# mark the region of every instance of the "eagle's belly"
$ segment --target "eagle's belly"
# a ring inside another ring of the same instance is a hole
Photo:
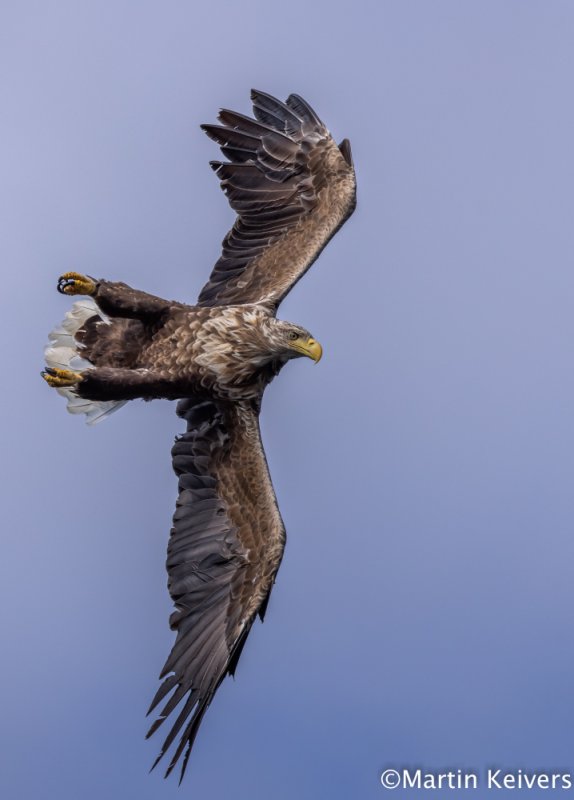
[[[224,400],[238,401],[258,398],[272,376],[268,364],[264,364],[243,346],[243,339],[252,335],[249,328],[241,329],[237,324],[237,315],[230,315],[231,308],[191,308],[175,311],[142,348],[137,367],[149,370],[176,385],[178,394],[208,396]]]

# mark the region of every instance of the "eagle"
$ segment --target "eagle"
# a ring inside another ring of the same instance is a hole
[[[234,674],[244,644],[257,615],[263,620],[287,539],[260,438],[259,417],[264,389],[290,359],[306,356],[318,363],[323,348],[304,327],[277,319],[278,306],[356,207],[356,183],[349,140],[337,144],[310,105],[294,93],[283,102],[261,91],[252,90],[253,118],[223,108],[216,123],[200,126],[219,145],[226,160],[210,162],[237,218],[223,241],[221,254],[195,305],[166,300],[123,284],[68,271],[58,279],[57,290],[64,295],[83,295],[49,336],[42,378],[66,398],[69,412],[85,414],[88,425],[101,421],[132,398],[178,400],[177,412],[187,427],[172,448],[173,467],[178,479],[178,495],[167,552],[168,588],[175,607],[169,621],[176,640],[159,677],[162,681],[148,711],[158,714],[147,735],[153,734],[170,716],[171,726],[152,769],[178,739],[164,777],[170,774],[182,755],[180,783],[201,721],[224,677]]]

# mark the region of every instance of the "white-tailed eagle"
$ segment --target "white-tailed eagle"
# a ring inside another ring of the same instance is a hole
[[[177,439],[171,453],[180,488],[167,553],[168,587],[176,608],[169,622],[177,637],[160,677],[164,679],[149,709],[160,709],[148,736],[173,712],[172,725],[156,762],[179,736],[166,776],[185,751],[180,773],[182,778],[199,725],[224,676],[233,674],[245,640],[257,615],[262,619],[284,550],[285,534],[260,438],[258,419],[264,390],[288,360],[305,355],[318,362],[322,348],[305,328],[275,318],[279,304],[355,208],[355,178],[348,139],[337,145],[311,107],[298,95],[290,95],[284,103],[264,93],[252,91],[254,119],[222,109],[218,125],[203,125],[204,132],[218,143],[227,161],[211,163],[238,218],[223,242],[222,253],[195,305],[167,301],[118,283],[69,272],[60,277],[57,289],[67,295],[87,295],[87,300],[77,301],[60,326],[51,332],[43,378],[68,399],[68,411],[86,414],[89,424],[100,420],[130,399],[178,398],[177,413],[187,421],[187,431]]]

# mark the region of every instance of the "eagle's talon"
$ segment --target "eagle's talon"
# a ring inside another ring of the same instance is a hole
[[[96,290],[96,283],[90,277],[74,272],[67,272],[60,276],[57,283],[57,288],[58,292],[68,295],[93,295]]]
[[[83,376],[79,373],[68,370],[47,367],[41,373],[42,378],[53,388],[69,388],[74,387],[81,381]]]

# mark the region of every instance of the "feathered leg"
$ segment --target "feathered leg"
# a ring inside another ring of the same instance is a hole
[[[75,376],[76,380],[73,386],[73,391],[78,397],[93,401],[124,401],[139,398],[150,399],[159,398],[176,399],[185,394],[188,388],[182,380],[178,380],[166,374],[143,369],[134,369],[106,367],[85,370]],[[46,370],[45,378],[50,385],[56,386],[52,374],[53,370]],[[66,379],[75,374],[66,370]],[[70,387],[70,381],[65,384]]]
[[[99,308],[108,316],[138,319],[145,322],[153,322],[174,305],[179,305],[158,297],[133,288],[124,283],[98,280],[73,272],[68,272],[59,277],[57,287],[59,292],[68,295],[88,295],[93,297]]]

